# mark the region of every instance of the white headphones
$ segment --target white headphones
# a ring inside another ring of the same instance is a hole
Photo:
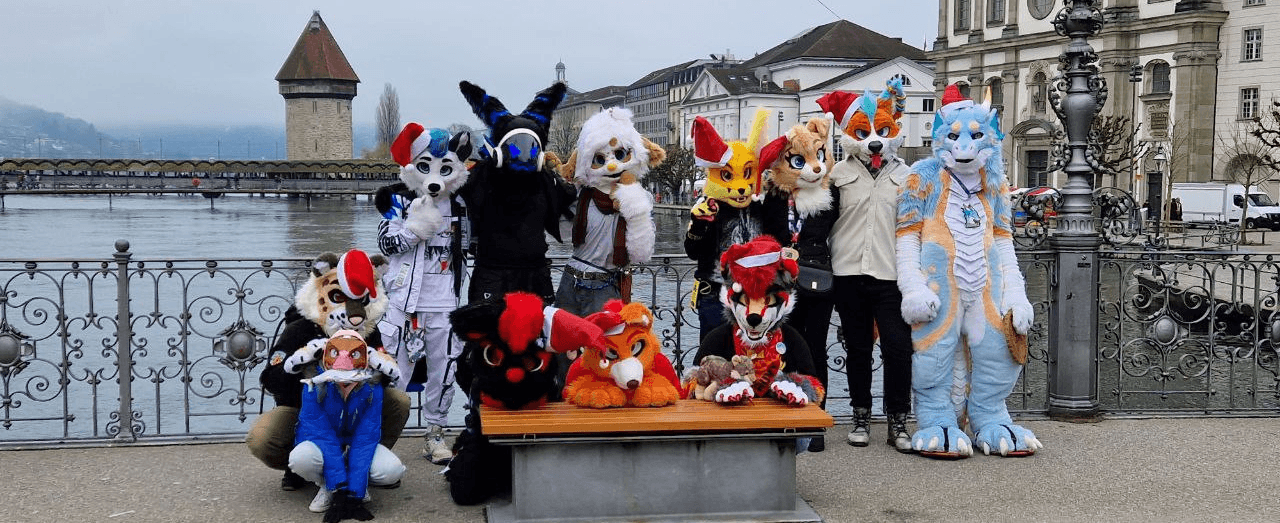
[[[499,168],[503,167],[506,162],[505,153],[503,145],[516,136],[527,134],[537,144],[538,152],[536,166],[536,170],[542,171],[545,159],[545,152],[539,136],[532,130],[527,128],[517,128],[510,131],[503,136],[493,148],[496,161],[496,166]]]

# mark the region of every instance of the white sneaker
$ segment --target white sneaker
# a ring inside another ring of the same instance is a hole
[[[308,507],[311,512],[318,513],[324,513],[331,505],[333,494],[334,492],[323,487],[321,487]]]
[[[426,445],[422,452],[423,456],[428,459],[434,464],[439,465],[449,464],[454,454],[444,438],[443,427],[436,425],[430,425],[427,434],[425,435]]]

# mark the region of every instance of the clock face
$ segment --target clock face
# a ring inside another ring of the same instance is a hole
[[[1028,10],[1033,17],[1037,19],[1043,19],[1049,15],[1052,10],[1055,3],[1054,0],[1027,0]]]

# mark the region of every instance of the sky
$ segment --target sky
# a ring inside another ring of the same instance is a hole
[[[878,3],[865,0],[652,0],[638,2],[547,0],[371,0],[362,2],[330,0],[217,0],[0,0],[0,97],[104,126],[159,123],[284,126],[284,102],[273,79],[315,10],[319,12],[361,80],[352,111],[356,125],[373,124],[375,108],[386,83],[397,90],[402,122],[419,121],[430,127],[444,127],[455,122],[479,126],[456,86],[463,78],[482,87],[513,109],[522,109],[536,93],[555,81],[554,64],[564,61],[570,87],[584,91],[608,85],[628,85],[653,70],[726,51],[744,60],[808,29],[842,18],[920,48],[936,37],[938,0],[896,0],[892,9],[868,9]]]

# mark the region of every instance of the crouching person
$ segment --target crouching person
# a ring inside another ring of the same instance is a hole
[[[389,356],[369,348],[359,334],[350,330],[340,330],[324,344],[319,375],[302,381],[305,386],[298,419],[296,445],[289,456],[289,468],[304,479],[315,483],[321,488],[308,508],[314,512],[323,512],[326,523],[350,519],[365,521],[374,518],[366,507],[369,486],[390,486],[400,481],[406,468],[391,450],[380,444],[384,387],[381,375],[386,375],[393,385],[400,377],[397,365]],[[289,359],[296,361],[314,357],[314,352],[305,347]],[[316,365],[315,360],[301,365]]]

